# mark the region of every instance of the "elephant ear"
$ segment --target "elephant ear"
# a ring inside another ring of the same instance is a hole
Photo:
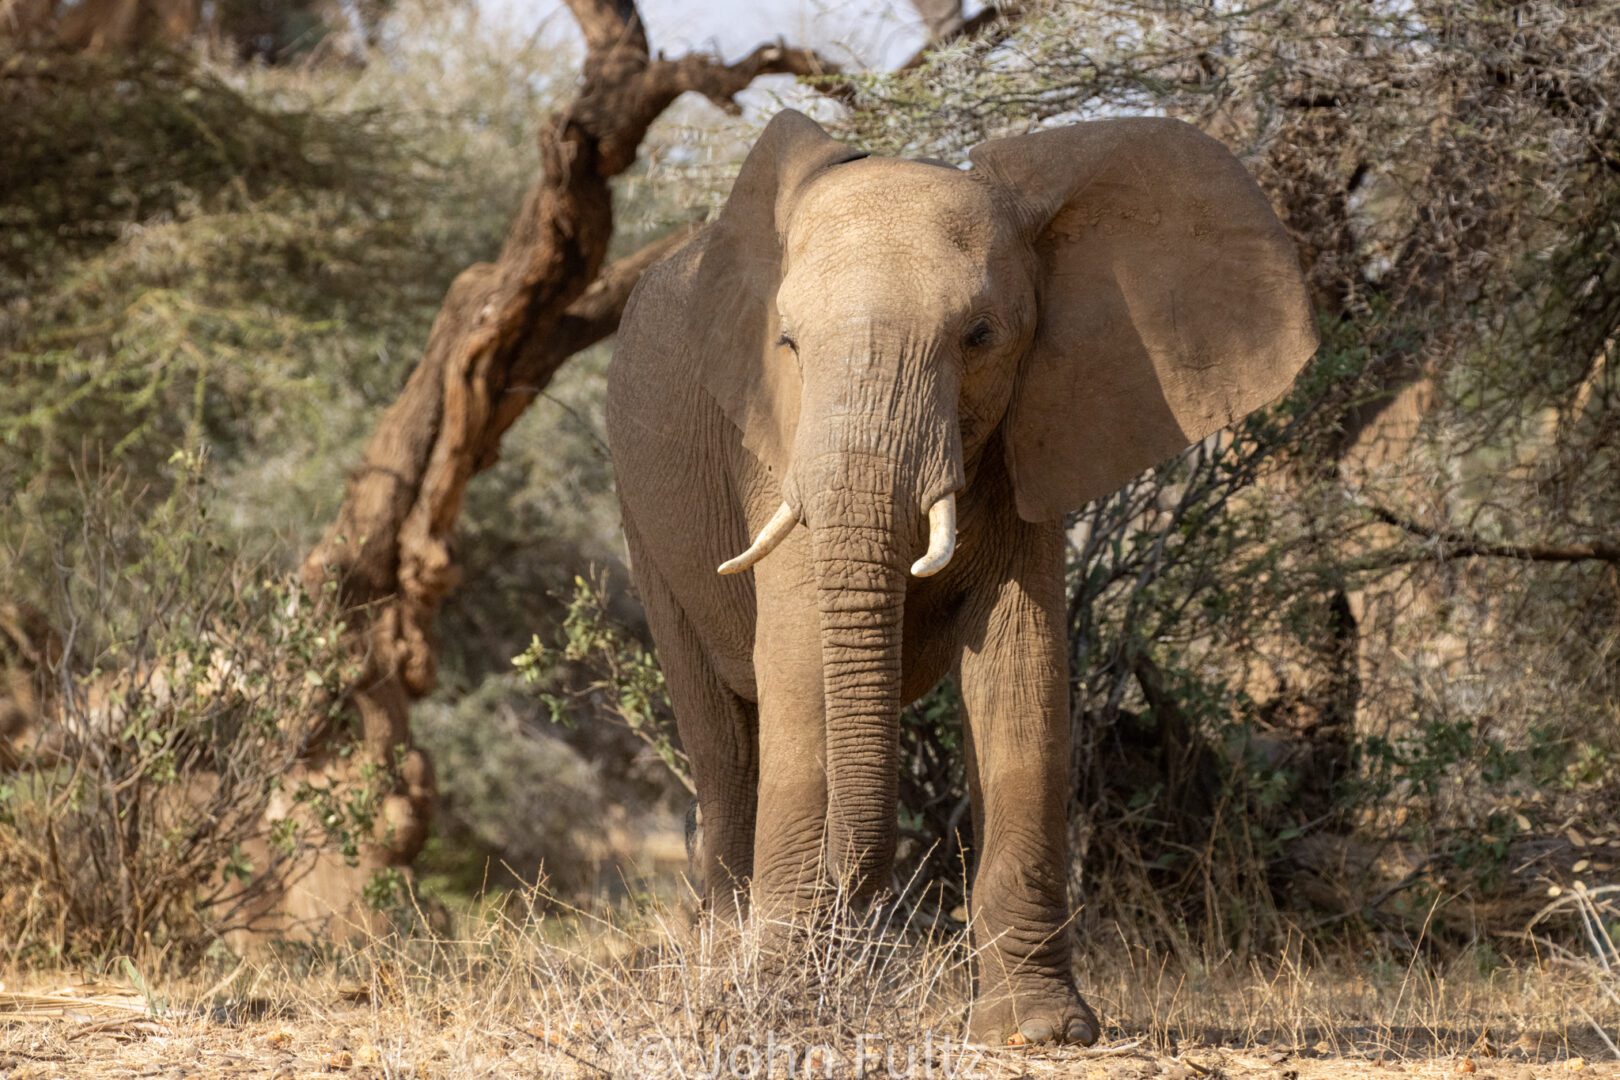
[[[690,330],[701,351],[701,375],[706,390],[741,432],[744,445],[780,478],[785,474],[798,416],[800,381],[791,351],[780,345],[776,297],[784,270],[781,237],[800,191],[816,175],[832,165],[866,156],[831,138],[818,124],[798,111],[784,110],[772,119],[746,157],[722,211],[706,235],[691,291]]]
[[[1022,367],[1005,428],[1020,515],[1030,521],[1056,520],[1281,395],[1315,350],[1318,337],[1293,244],[1252,177],[1222,144],[1179,120],[1144,118],[1095,121],[989,142],[970,152],[974,172],[1003,187],[1035,247],[1040,266],[1038,327]]]

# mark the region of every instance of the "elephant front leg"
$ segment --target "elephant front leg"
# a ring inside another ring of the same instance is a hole
[[[972,939],[976,958],[976,991],[970,1023],[971,1038],[986,1043],[1059,1041],[1090,1045],[1100,1033],[1097,1018],[1075,990],[1071,966],[1071,926],[1067,892],[1070,731],[1066,653],[1063,629],[1062,538],[1056,526],[1026,526],[1017,566],[972,612],[958,678],[966,712],[969,781],[974,807],[977,865],[970,901]]]
[[[657,648],[680,738],[689,760],[698,802],[689,824],[688,852],[697,888],[706,906],[716,913],[736,914],[752,871],[757,759],[755,723],[749,705],[726,687],[711,665],[698,633],[651,558],[631,517],[626,513],[625,526],[635,580]]]

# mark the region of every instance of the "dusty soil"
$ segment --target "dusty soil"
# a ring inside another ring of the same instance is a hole
[[[722,1047],[722,1058],[672,1064],[652,1032],[639,1054],[620,1046],[603,1050],[589,1039],[491,1022],[474,1027],[366,1004],[346,1002],[250,1017],[223,1008],[211,1017],[82,1016],[0,1021],[0,1077],[4,1080],[130,1076],[176,1078],[439,1077],[747,1076],[751,1059],[749,1048]],[[1144,1038],[1117,1037],[1092,1050],[980,1049],[935,1044],[887,1049],[875,1039],[845,1049],[843,1059],[820,1054],[804,1069],[808,1048],[774,1047],[770,1076],[853,1076],[856,1053],[863,1054],[866,1076],[1022,1078],[1049,1077],[1143,1078],[1260,1077],[1276,1080],[1393,1076],[1469,1076],[1510,1080],[1620,1075],[1620,1066],[1599,1059],[1598,1050],[1577,1035],[1528,1035],[1505,1047],[1482,1038],[1471,1053],[1435,1052],[1436,1043],[1456,1045],[1457,1032],[1341,1029],[1313,1046],[1225,1046],[1202,1042],[1169,1049],[1149,1046]]]

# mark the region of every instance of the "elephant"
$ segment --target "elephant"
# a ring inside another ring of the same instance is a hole
[[[1257,184],[1222,143],[1173,118],[1106,118],[981,143],[964,166],[867,155],[834,138],[809,117],[788,109],[773,117],[747,155],[721,212],[690,241],[644,274],[626,305],[608,375],[607,426],[629,556],[693,779],[703,828],[693,856],[710,908],[812,910],[832,880],[867,898],[887,888],[896,852],[900,710],[949,675],[959,688],[976,863],[967,910],[976,969],[967,1031],[977,1042],[1094,1042],[1099,1022],[1076,989],[1068,892],[1071,725],[1065,621],[1065,516],[1282,395],[1317,347],[1316,327],[1294,246]]]

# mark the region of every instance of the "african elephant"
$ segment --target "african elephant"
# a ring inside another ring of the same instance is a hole
[[[1316,347],[1315,328],[1293,246],[1258,187],[1221,143],[1174,119],[1109,119],[991,141],[971,152],[971,168],[867,156],[833,139],[805,115],[782,111],[753,146],[716,221],[642,278],[623,317],[608,383],[608,429],[633,571],[660,657],[703,817],[700,875],[715,904],[748,886],[752,904],[810,904],[829,876],[871,891],[887,885],[897,840],[898,712],[953,671],[960,689],[977,864],[969,904],[978,971],[969,1032],[978,1040],[1093,1042],[1099,1024],[1074,987],[1069,936],[1067,837],[1071,743],[1065,622],[1064,515],[1282,394]]]

